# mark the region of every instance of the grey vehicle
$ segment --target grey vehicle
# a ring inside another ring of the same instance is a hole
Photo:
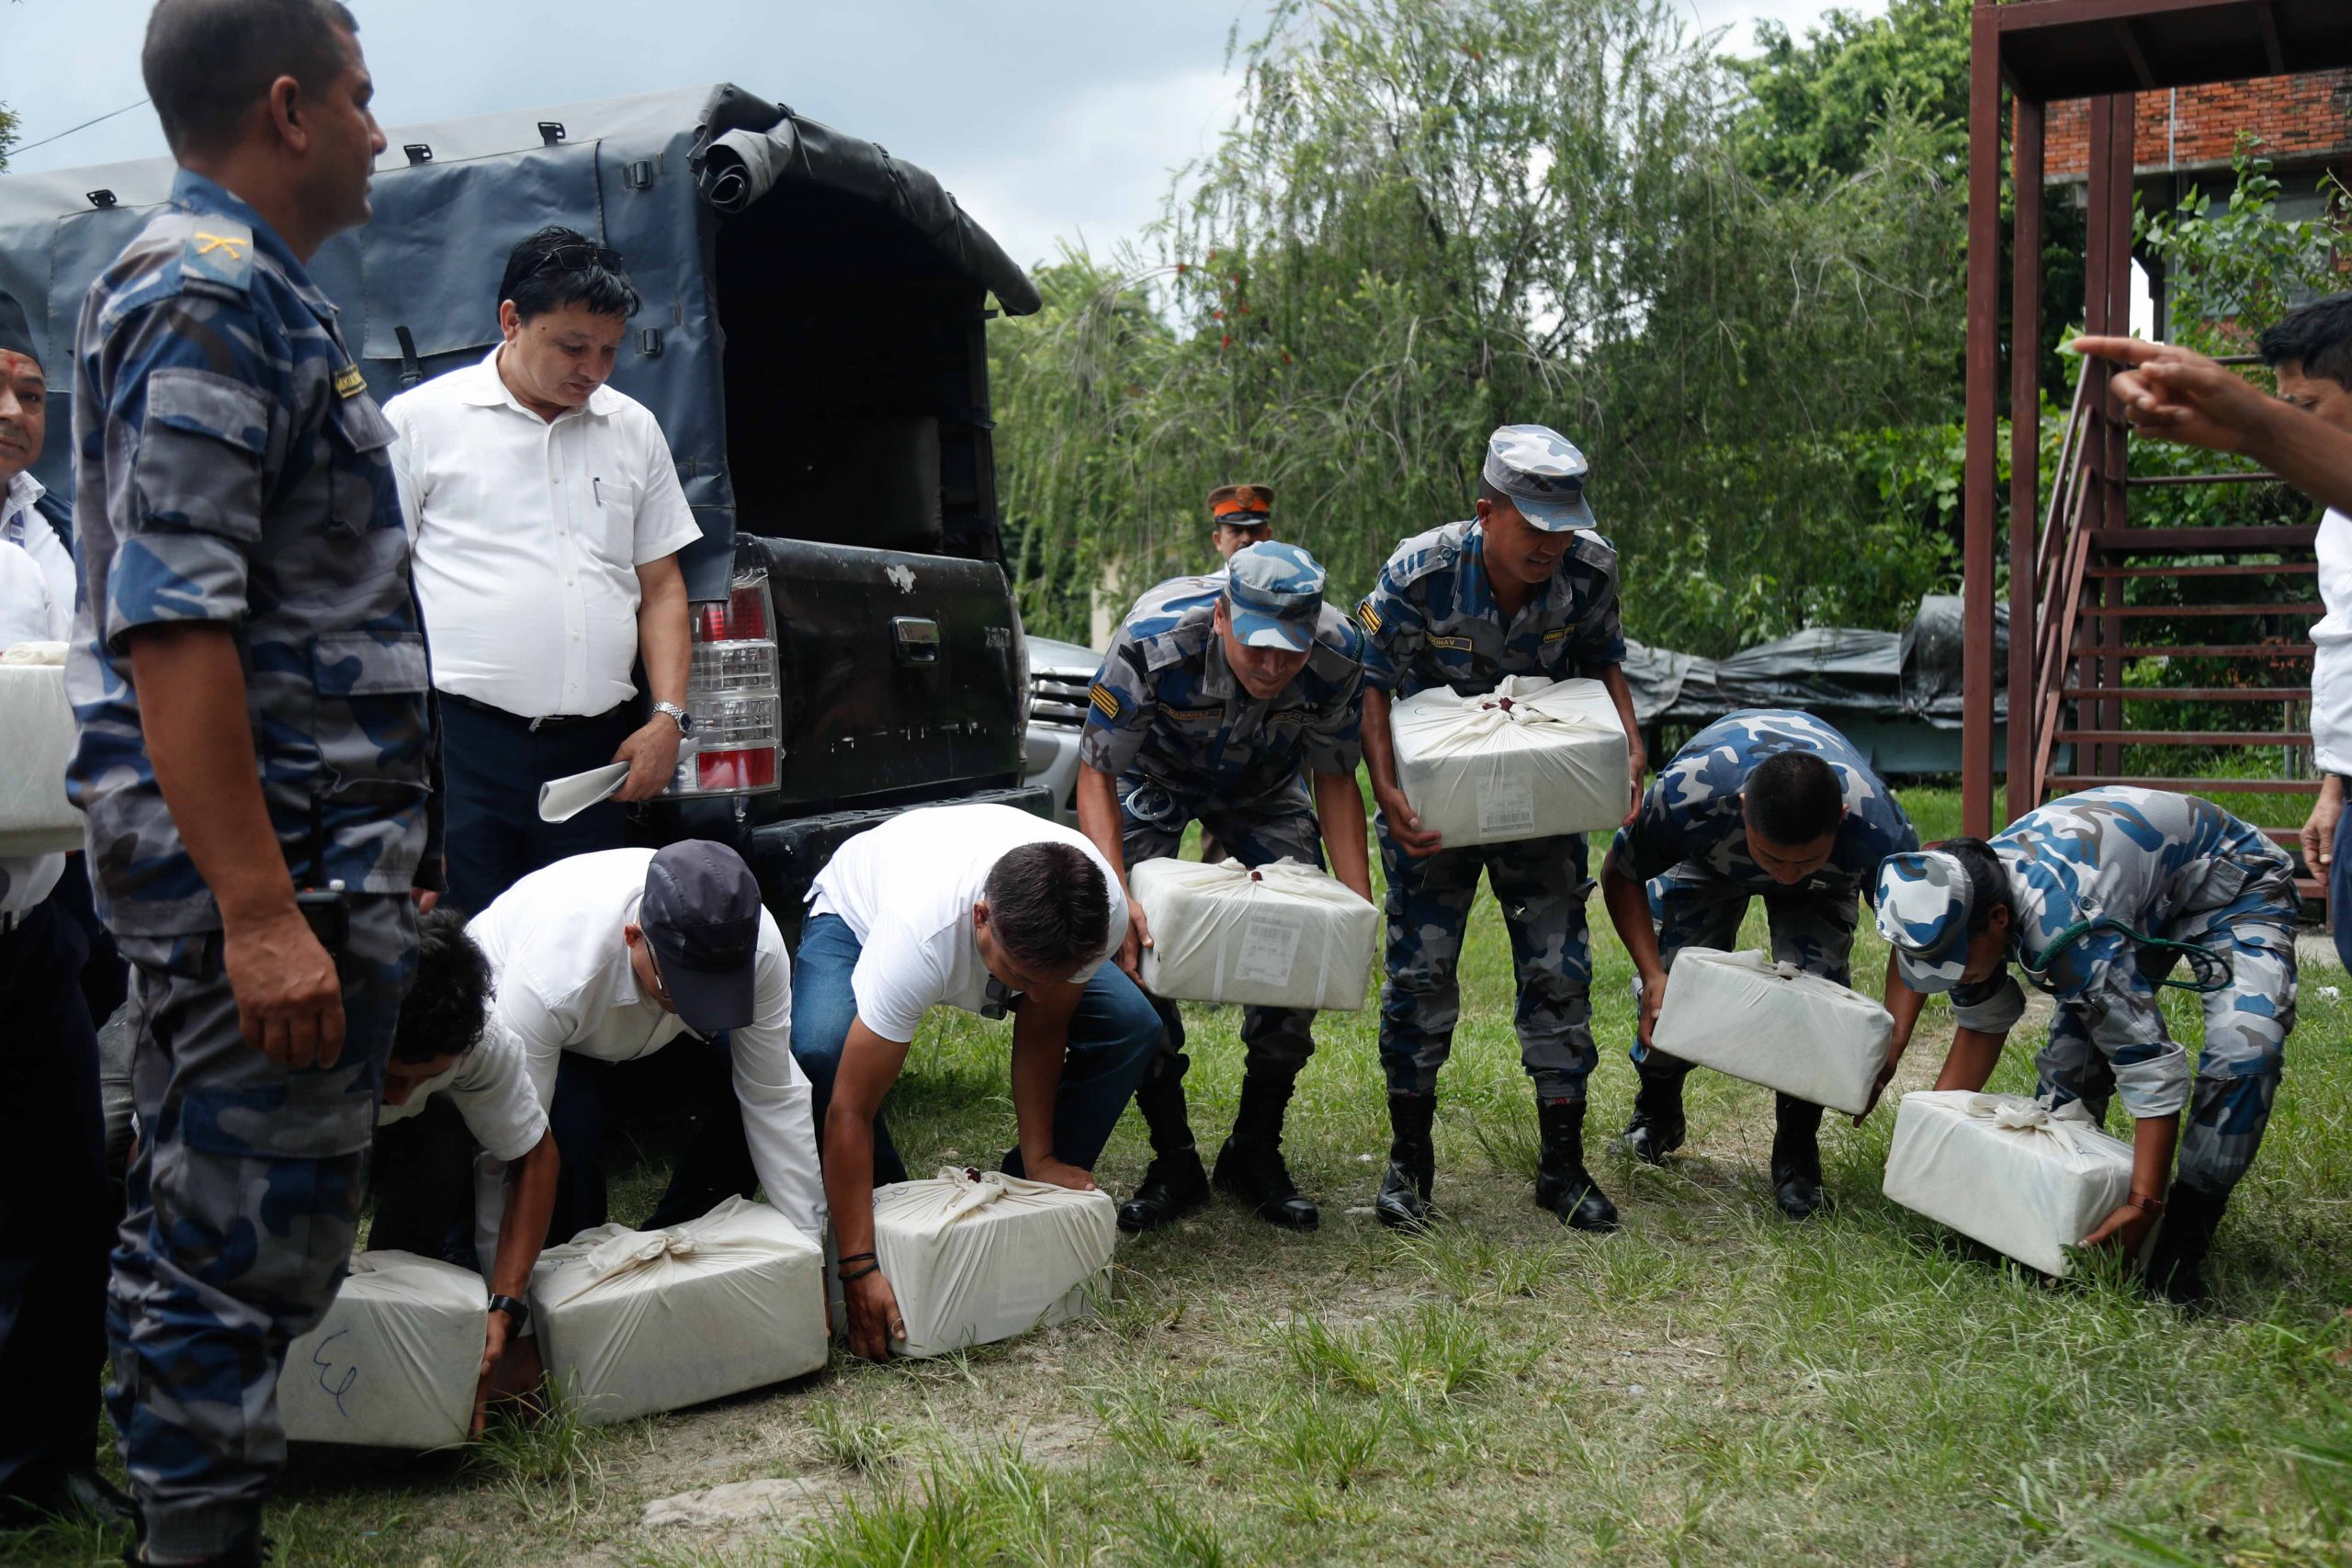
[[[1050,812],[1048,792],[1023,784],[1028,668],[1000,540],[984,330],[997,311],[1025,315],[1040,303],[1032,281],[927,173],[884,152],[728,85],[399,128],[378,168],[371,223],[324,246],[311,264],[378,399],[481,357],[496,340],[496,285],[509,248],[540,226],[561,222],[622,252],[643,298],[613,381],[659,417],[704,536],[681,559],[695,604],[691,739],[670,792],[637,813],[636,829],[652,841],[691,835],[729,841],[747,857],[781,923],[796,928],[804,889],[841,840],[910,805],[992,799]],[[81,300],[91,281],[168,195],[173,165],[153,161],[0,178],[0,282],[24,302],[49,364],[66,365]],[[37,477],[70,494],[72,442],[51,438]],[[51,430],[70,430],[69,377],[53,377]]]
[[[1054,815],[1067,825],[1076,826],[1075,791],[1079,773],[1079,750],[1090,702],[1089,693],[1102,662],[1102,654],[1083,645],[1035,637],[1026,639],[1030,700],[1025,743],[1025,783],[1046,790]]]

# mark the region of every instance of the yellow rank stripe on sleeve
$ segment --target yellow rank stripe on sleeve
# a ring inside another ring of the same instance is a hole
[[[348,399],[358,395],[366,389],[366,380],[363,373],[356,364],[345,366],[335,373],[333,381],[334,390],[342,398]]]
[[[1091,686],[1089,694],[1091,705],[1098,710],[1107,718],[1115,720],[1120,715],[1121,704],[1118,696],[1102,683],[1098,682]]]
[[[1557,642],[1565,638],[1568,634],[1571,628],[1564,626],[1546,633],[1541,640],[1546,645]]]
[[[1370,601],[1366,600],[1358,607],[1357,617],[1360,623],[1367,632],[1376,633],[1382,625],[1381,618]]]

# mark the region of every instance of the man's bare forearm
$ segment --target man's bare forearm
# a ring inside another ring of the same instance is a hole
[[[1314,774],[1314,789],[1318,820],[1334,876],[1369,902],[1372,898],[1369,871],[1368,830],[1362,793],[1355,775],[1317,773]]]
[[[1093,843],[1117,874],[1123,891],[1129,886],[1124,854],[1122,814],[1117,801],[1115,779],[1091,765],[1080,764],[1076,785],[1075,801],[1080,832]]]
[[[640,574],[640,604],[638,617],[639,649],[652,701],[685,706],[692,655],[690,606],[683,576],[673,557],[654,566],[668,566],[667,572],[650,569]]]
[[[224,925],[240,926],[296,915],[293,881],[262,794],[241,656],[232,629],[221,623],[180,621],[136,628],[128,635],[131,670],[148,754],[175,829],[221,910]]]
[[[2301,409],[2274,400],[2248,440],[2248,453],[2300,490],[2331,508],[2352,513],[2352,434]]]
[[[1397,791],[1393,739],[1390,731],[1391,697],[1386,691],[1367,685],[1364,691],[1361,735],[1363,755],[1375,799]]]
[[[1639,976],[1646,977],[1663,971],[1663,963],[1645,885],[1620,874],[1611,855],[1604,855],[1600,881],[1604,907]]]
[[[874,1143],[871,1113],[861,1114],[837,1099],[829,1105],[823,1136],[823,1180],[837,1247],[836,1258],[872,1252],[874,1245],[873,1211],[873,1170]]]
[[[1080,987],[1065,986],[1032,994],[1014,1020],[1010,1083],[1016,1113],[1019,1142],[1024,1161],[1033,1168],[1057,1157],[1053,1139],[1054,1114],[1066,1052],[1069,1020],[1074,1011]]]
[[[554,1206],[560,1156],[551,1133],[548,1133],[508,1173],[491,1289],[493,1293],[522,1299],[527,1291],[531,1273],[543,1247]]]

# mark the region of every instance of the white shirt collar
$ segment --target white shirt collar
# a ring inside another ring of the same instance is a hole
[[[0,519],[32,508],[46,493],[46,487],[27,469],[20,471],[10,479],[6,488],[5,503],[0,503]]]
[[[541,417],[519,401],[498,371],[497,361],[503,344],[494,345],[481,362],[469,370],[452,373],[466,378],[458,387],[458,394],[462,400],[478,406],[493,407],[503,404],[537,421]],[[620,396],[601,384],[581,409],[568,410],[548,424],[583,413],[606,418],[620,407]]]

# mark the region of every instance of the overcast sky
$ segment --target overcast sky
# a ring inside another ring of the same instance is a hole
[[[1237,17],[1261,17],[1264,0],[729,0],[668,5],[639,0],[353,0],[386,126],[728,80],[928,167],[1023,264],[1051,257],[1060,238],[1080,238],[1102,252],[1156,217],[1172,169],[1208,148],[1232,114],[1235,80],[1224,68],[1228,35]],[[151,0],[12,0],[0,6],[0,99],[19,113],[21,144],[33,143],[143,97],[136,54]],[[158,155],[164,151],[152,111],[141,107],[15,156],[12,167],[31,172]],[[1748,47],[1753,18],[1770,16],[1801,28],[1826,9],[1820,0],[1676,0],[1699,28],[1730,27],[1725,47]],[[1876,14],[1885,0],[1846,0],[1846,8]]]

